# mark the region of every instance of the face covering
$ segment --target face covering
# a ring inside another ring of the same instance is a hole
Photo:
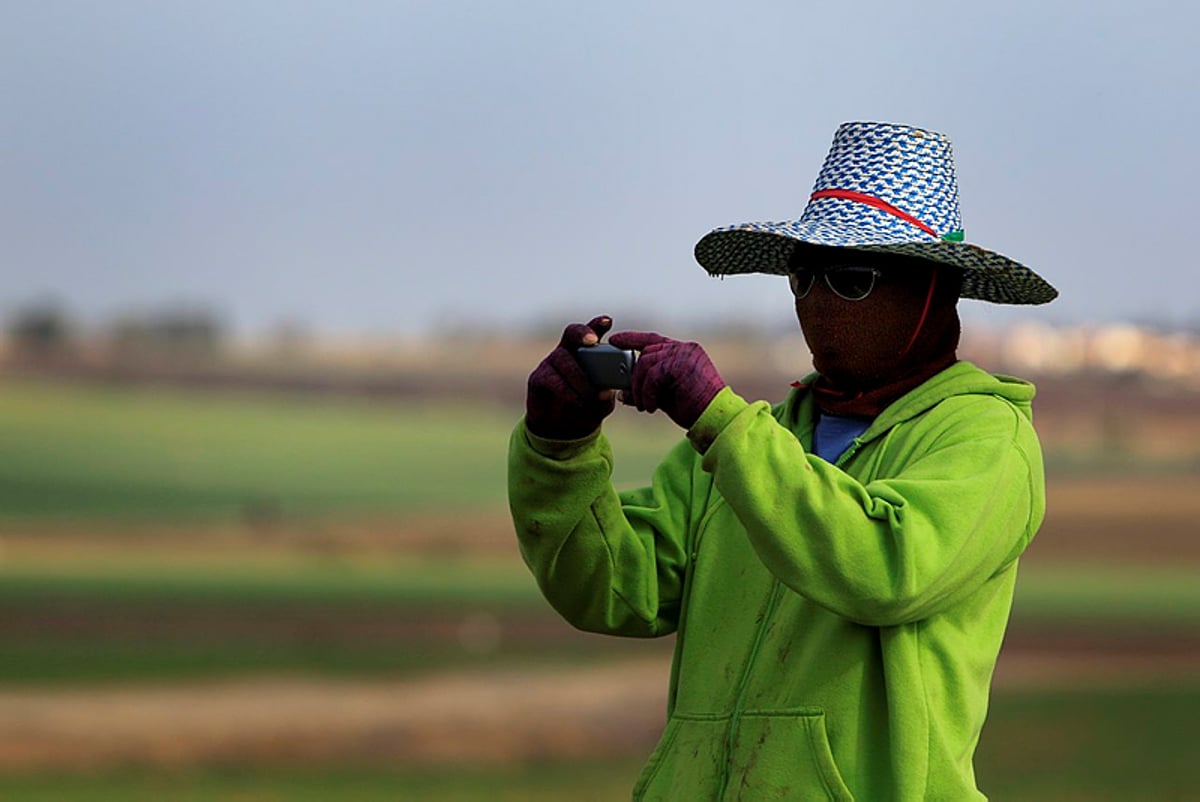
[[[873,418],[894,401],[955,362],[961,328],[957,308],[961,278],[955,270],[893,256],[852,252],[840,256],[840,264],[877,267],[880,272],[870,293],[862,300],[850,301],[836,295],[820,274],[805,298],[796,298],[795,311],[819,377],[811,388],[820,409],[827,414]]]

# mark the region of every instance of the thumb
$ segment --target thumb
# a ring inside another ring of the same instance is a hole
[[[609,337],[609,342],[618,348],[624,349],[641,350],[651,345],[669,341],[669,339],[657,333],[651,332],[626,331],[615,333]]]
[[[587,325],[597,336],[601,338],[611,329],[613,322],[612,318],[606,315],[602,315],[593,318]]]

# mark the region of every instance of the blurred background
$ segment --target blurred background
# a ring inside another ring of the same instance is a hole
[[[1022,310],[964,301],[964,358],[1038,382],[1035,416],[1048,461],[1048,518],[1026,557],[977,764],[980,786],[996,800],[1200,799],[1194,766],[1200,686],[1200,294],[1192,245],[1200,57],[1191,43],[1200,12],[1181,3],[858,4],[449,2],[28,2],[5,2],[0,54],[0,798],[26,800],[625,799],[663,724],[671,641],[627,641],[573,632],[540,598],[517,553],[504,502],[506,437],[521,414],[525,378],[568,322],[607,312],[617,323],[701,340],[736,391],[776,402],[809,366],[781,277],[707,278],[690,256],[695,240],[717,225],[798,217],[838,123],[886,119],[946,131],[954,141],[967,239],[1027,262],[1062,291],[1053,305]],[[619,486],[639,486],[680,434],[668,420],[620,409],[609,422]]]

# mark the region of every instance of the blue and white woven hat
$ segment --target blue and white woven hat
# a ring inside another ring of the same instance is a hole
[[[798,243],[846,248],[860,251],[903,254],[963,269],[962,297],[1004,304],[1041,304],[1053,300],[1059,292],[1029,268],[1009,258],[964,241],[950,139],[946,135],[909,126],[871,122],[852,122],[841,125],[800,220],[740,224],[717,229],[704,236],[695,247],[696,260],[712,275],[755,273],[786,274]]]

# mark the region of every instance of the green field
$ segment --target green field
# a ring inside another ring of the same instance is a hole
[[[144,520],[156,522],[210,520],[265,522],[351,514],[499,508],[505,504],[505,444],[521,410],[470,399],[459,401],[388,401],[232,391],[205,391],[11,378],[0,380],[0,521],[49,521]],[[663,414],[648,416],[620,407],[604,426],[615,453],[614,482],[622,488],[647,483],[656,463],[682,434]],[[1200,453],[1162,458],[1073,443],[1047,452],[1047,465],[1064,474],[1114,474],[1124,464],[1145,473],[1178,472],[1200,458]]]
[[[54,519],[134,518],[157,520],[207,518],[275,519],[347,512],[388,512],[501,505],[505,497],[505,443],[520,412],[482,404],[421,402],[389,403],[342,399],[201,392],[10,380],[0,383],[0,519]],[[681,434],[660,416],[650,419],[620,409],[608,429],[622,447],[615,480],[622,485],[646,480],[658,458]]]

